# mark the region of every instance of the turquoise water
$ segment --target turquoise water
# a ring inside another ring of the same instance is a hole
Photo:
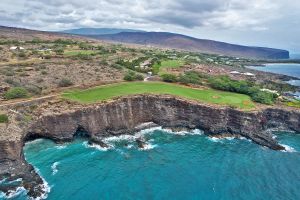
[[[147,148],[143,150],[138,149],[132,136],[124,136],[120,138],[113,137],[106,140],[112,148],[105,149],[88,146],[86,140],[78,139],[71,143],[58,145],[48,140],[40,139],[26,144],[24,148],[26,159],[36,167],[47,182],[51,189],[47,199],[51,200],[102,199],[204,199],[220,199],[224,200],[241,199],[251,200],[262,199],[271,200],[282,199],[300,199],[300,135],[289,133],[278,133],[278,140],[282,143],[294,148],[293,152],[286,152],[274,151],[257,145],[245,139],[212,139],[204,135],[199,131],[178,134],[159,129],[143,132],[148,142]],[[21,192],[12,199],[25,199],[24,193]]]

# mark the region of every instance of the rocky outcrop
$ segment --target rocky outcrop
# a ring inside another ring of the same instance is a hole
[[[263,110],[247,112],[237,110],[230,108],[225,108],[201,104],[197,102],[184,100],[169,96],[141,95],[118,99],[110,102],[82,107],[54,114],[43,114],[23,128],[19,130],[18,137],[13,140],[1,136],[0,147],[0,180],[6,178],[10,180],[22,178],[22,186],[29,190],[29,195],[35,197],[39,196],[44,189],[42,186],[42,180],[29,164],[24,160],[22,149],[25,141],[40,137],[49,138],[57,142],[69,141],[73,139],[74,135],[78,130],[87,132],[91,142],[101,142],[101,138],[108,136],[133,133],[142,123],[152,122],[161,126],[171,128],[183,127],[191,129],[198,128],[204,130],[206,134],[214,135],[227,134],[232,134],[246,137],[261,145],[263,145],[275,150],[283,150],[284,148],[274,139],[268,129],[272,129],[276,128],[300,132],[300,112],[291,110],[268,108]],[[1,191],[7,191],[12,188],[2,186]]]

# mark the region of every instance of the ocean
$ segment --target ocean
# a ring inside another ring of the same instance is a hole
[[[300,79],[300,64],[283,64],[278,63],[274,64],[266,64],[266,65],[261,67],[259,66],[248,66],[248,68],[257,70],[261,71],[277,73],[278,74],[282,74],[298,78]],[[286,82],[292,85],[300,86],[300,80],[291,80]],[[300,99],[300,91],[293,93],[299,97],[296,97]]]
[[[221,139],[211,138],[205,135],[199,130],[178,133],[158,128],[141,131],[133,135],[106,138],[105,142],[109,144],[110,148],[102,148],[96,145],[90,147],[84,138],[77,139],[73,142],[59,145],[45,139],[40,139],[27,143],[24,148],[26,160],[34,166],[47,183],[50,191],[47,195],[47,199],[51,200],[104,199],[115,200],[132,199],[136,200],[159,199],[182,199],[186,200],[195,199],[223,200],[242,199],[248,200],[265,199],[279,200],[286,199],[300,199],[300,134],[281,132],[276,133],[277,139],[289,149],[285,152],[272,150],[258,145],[244,138],[238,139],[231,138]],[[147,139],[147,145],[145,149],[139,149],[134,140],[142,135]],[[19,190],[11,199],[26,200],[26,194],[24,190]]]

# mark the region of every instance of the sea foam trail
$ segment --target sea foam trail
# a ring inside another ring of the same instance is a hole
[[[52,175],[55,175],[58,171],[57,167],[59,164],[59,162],[54,162],[51,167],[52,171]]]
[[[102,151],[106,151],[110,149],[114,149],[116,144],[114,143],[122,141],[135,142],[137,139],[142,138],[146,135],[149,135],[154,133],[154,131],[161,131],[167,134],[184,135],[202,135],[203,133],[204,132],[198,129],[194,129],[189,131],[178,131],[178,132],[163,128],[160,126],[156,126],[158,127],[154,127],[141,130],[132,135],[127,134],[125,135],[113,136],[107,137],[102,139],[103,142],[109,146],[110,147],[101,147],[100,145],[94,144],[88,144],[88,142],[84,142],[83,145],[88,148],[95,148],[98,150]],[[154,148],[158,146],[149,142],[146,142],[145,146],[140,150],[149,150]],[[125,147],[129,149],[134,147],[134,145],[130,144],[129,144]]]

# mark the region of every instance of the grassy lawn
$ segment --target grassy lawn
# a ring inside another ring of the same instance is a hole
[[[121,83],[98,87],[93,88],[86,90],[78,90],[66,92],[63,95],[64,98],[76,101],[83,103],[92,103],[100,101],[105,100],[111,99],[115,97],[136,94],[143,94],[147,93],[154,94],[168,94],[177,96],[202,102],[232,106],[243,109],[250,109],[255,107],[249,96],[235,93],[225,92],[209,89],[203,90],[190,88],[175,84],[171,84],[160,82],[130,82],[126,83]]]
[[[91,55],[97,53],[97,51],[91,50],[75,50],[71,51],[66,51],[65,50],[64,55],[69,56],[75,56],[79,54],[87,55]]]
[[[160,63],[162,64],[157,64],[157,63],[153,65],[153,70],[154,74],[159,74],[159,75],[163,74],[167,67],[168,68],[177,68],[182,66],[186,63],[182,60],[165,60]]]
[[[300,108],[300,100],[296,100],[288,102],[287,101],[286,105],[292,107]]]

